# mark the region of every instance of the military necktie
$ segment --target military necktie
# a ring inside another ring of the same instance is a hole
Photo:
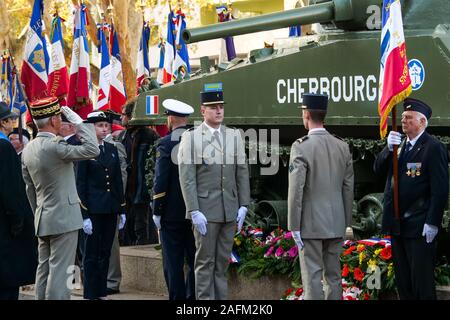
[[[220,135],[218,130],[217,129],[214,133],[214,137],[218,143],[220,147],[221,148],[222,148],[222,144],[220,139]]]
[[[104,146],[103,145],[99,145],[100,153],[103,154],[104,154]]]

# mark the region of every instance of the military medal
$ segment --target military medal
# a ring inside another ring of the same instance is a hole
[[[416,175],[416,164],[414,163],[407,163],[407,168],[408,170],[406,174],[410,177],[414,178]]]
[[[416,166],[416,176],[420,176],[421,174],[420,170],[421,168],[421,163],[417,163],[415,164]]]

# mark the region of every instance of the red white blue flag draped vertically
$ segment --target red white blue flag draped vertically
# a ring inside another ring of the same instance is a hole
[[[168,83],[172,81],[173,73],[173,64],[175,60],[175,39],[174,35],[175,31],[174,19],[174,15],[172,11],[170,11],[168,16],[167,35],[166,42],[164,48],[164,56],[163,79],[163,83]]]
[[[26,40],[24,56],[21,75],[21,81],[25,88],[26,95],[30,101],[45,97],[48,95],[47,91],[48,75],[49,57],[45,39],[42,33],[43,27],[42,15],[43,13],[43,0],[35,0],[34,2],[32,14]]]
[[[98,25],[98,36],[100,49],[101,59],[101,65],[99,77],[99,89],[98,94],[97,109],[101,110],[105,110],[109,109],[109,105],[108,105],[110,89],[111,77],[111,68],[109,52],[103,25]]]
[[[111,24],[110,38],[111,58],[111,77],[109,99],[109,108],[118,113],[121,113],[121,108],[126,102],[126,93],[123,78],[121,59],[118,38],[113,24]]]
[[[69,91],[67,101],[68,106],[72,108],[85,120],[87,116],[92,110],[92,104],[89,98],[90,67],[89,60],[89,52],[86,27],[87,23],[86,6],[83,4],[76,9],[74,27],[74,38],[72,55],[70,73],[70,80]]]
[[[175,25],[176,34],[175,41],[175,57],[172,70],[173,72],[173,76],[175,79],[178,78],[180,73],[189,74],[191,70],[189,60],[188,50],[186,45],[181,36],[183,31],[186,27],[185,15],[178,9]],[[184,78],[184,75],[181,76]]]
[[[52,53],[50,56],[49,70],[48,89],[48,95],[56,97],[61,97],[67,94],[69,89],[69,83],[68,72],[65,61],[63,49],[64,47],[62,33],[61,22],[61,18],[56,15],[53,20],[50,35],[51,47]]]
[[[150,36],[150,28],[145,21],[143,24],[140,43],[139,50],[137,55],[137,59],[136,72],[137,77],[136,81],[137,81],[136,93],[143,79],[150,76],[150,68],[149,63],[148,48]]]
[[[388,118],[389,114],[394,106],[409,96],[412,90],[407,61],[406,50],[401,11],[401,4],[399,0],[383,0],[381,41],[379,89],[378,96],[378,112],[380,116],[380,135],[383,139],[387,132]]]

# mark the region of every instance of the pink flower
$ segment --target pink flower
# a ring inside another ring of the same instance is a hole
[[[274,248],[272,245],[266,252],[264,255],[264,257],[268,257],[273,253],[274,249]]]
[[[289,257],[293,258],[297,257],[298,253],[298,248],[296,244],[295,246],[294,246],[288,251]]]
[[[275,255],[277,257],[281,257],[283,255],[284,251],[282,247],[280,247],[276,250]]]
[[[284,239],[288,240],[292,238],[292,232],[291,231],[287,232],[284,236]]]

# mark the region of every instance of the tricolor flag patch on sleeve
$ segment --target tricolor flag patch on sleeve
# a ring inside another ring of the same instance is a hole
[[[149,95],[147,96],[146,97],[146,115],[157,115],[158,113],[158,96],[156,95]]]

